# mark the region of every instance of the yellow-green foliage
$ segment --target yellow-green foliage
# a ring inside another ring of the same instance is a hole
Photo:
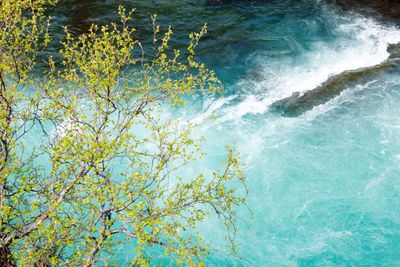
[[[101,26],[93,25],[88,33],[77,36],[72,34],[65,27],[66,37],[59,54],[62,59],[60,67],[50,57],[48,73],[31,75],[38,53],[49,44],[48,21],[44,14],[44,8],[55,1],[37,0],[2,0],[0,6],[0,232],[0,266],[92,266],[98,263],[105,265],[116,263],[115,247],[123,243],[130,249],[124,257],[134,265],[146,266],[152,262],[152,256],[162,255],[179,265],[201,265],[210,248],[195,227],[212,212],[217,215],[226,226],[229,239],[234,250],[235,221],[234,208],[244,203],[245,189],[239,195],[230,184],[244,185],[244,177],[238,157],[232,149],[228,149],[227,161],[221,170],[208,175],[199,173],[196,177],[178,177],[179,168],[197,159],[200,152],[199,140],[192,138],[192,125],[164,118],[161,110],[167,103],[174,106],[184,104],[183,95],[195,92],[216,92],[221,87],[214,73],[195,61],[195,49],[201,36],[207,32],[205,26],[200,33],[193,33],[184,59],[179,51],[168,48],[172,33],[171,27],[162,36],[154,18],[153,54],[147,55],[139,40],[134,38],[135,29],[128,26],[131,14],[120,8],[121,21],[116,24]],[[29,142],[29,149],[25,149],[25,142]]]

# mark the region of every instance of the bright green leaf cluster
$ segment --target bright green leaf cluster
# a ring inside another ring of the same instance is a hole
[[[198,139],[192,137],[193,125],[165,118],[163,111],[167,103],[174,106],[183,104],[185,95],[197,92],[218,92],[221,87],[213,72],[195,60],[195,49],[200,39],[206,32],[206,26],[198,33],[190,33],[190,42],[185,57],[168,46],[173,34],[171,27],[163,34],[153,15],[153,53],[149,55],[135,35],[135,29],[128,26],[132,14],[121,7],[118,11],[122,19],[117,23],[101,26],[93,25],[88,32],[77,36],[65,29],[66,36],[59,54],[62,60],[59,64],[49,57],[49,71],[40,75],[32,73],[37,56],[50,42],[48,18],[44,16],[45,7],[54,1],[2,0],[0,6],[0,252],[0,266],[85,266],[118,264],[115,248],[124,245],[131,248],[125,259],[135,266],[148,266],[155,258],[163,255],[178,265],[202,266],[210,248],[196,229],[198,225],[214,212],[226,226],[231,247],[235,249],[235,208],[244,203],[247,192],[241,163],[233,149],[228,149],[227,161],[222,169],[211,174],[199,174],[194,177],[184,177],[177,175],[182,166],[195,162],[202,154]],[[234,190],[239,186],[245,190]]]

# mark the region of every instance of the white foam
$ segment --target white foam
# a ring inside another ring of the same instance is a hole
[[[287,66],[280,75],[274,75],[274,77],[280,77],[275,84],[282,97],[286,97],[297,91],[302,92],[312,89],[328,79],[332,75],[338,74],[346,70],[352,70],[364,67],[372,66],[380,63],[387,59],[389,55],[387,51],[388,44],[400,42],[400,31],[395,28],[385,28],[370,19],[363,18],[359,18],[351,23],[338,25],[337,34],[343,37],[332,43],[314,43],[312,51],[306,54],[301,64],[293,66]]]
[[[293,92],[303,92],[313,89],[328,79],[330,76],[338,74],[346,70],[352,70],[364,67],[372,66],[380,63],[387,59],[389,55],[387,51],[388,44],[400,42],[400,30],[394,27],[383,26],[374,20],[361,17],[344,18],[334,17],[335,23],[339,23],[334,33],[339,37],[334,42],[317,42],[312,45],[311,51],[307,52],[296,59],[282,59],[276,62],[270,62],[269,58],[255,55],[258,61],[266,61],[261,71],[263,78],[260,82],[248,79],[242,81],[236,86],[248,88],[251,85],[251,93],[244,97],[242,101],[235,106],[226,107],[222,113],[223,121],[228,120],[234,120],[248,114],[261,114],[266,112],[271,104],[276,101],[290,96]],[[217,107],[221,110],[221,105]],[[209,111],[205,112],[209,115]]]
[[[61,123],[62,124],[57,125],[53,132],[53,136],[57,139],[60,139],[65,137],[66,135],[71,134],[75,135],[79,133],[80,129],[79,124],[75,121],[70,118],[69,118],[65,120]]]
[[[235,120],[233,119],[239,118],[249,113],[256,114],[264,113],[267,109],[269,104],[265,103],[266,100],[268,101],[268,99],[264,99],[259,100],[255,95],[248,95],[246,98],[237,105],[224,110],[224,115],[222,119],[222,121],[231,120]]]
[[[214,112],[221,108],[223,105],[228,103],[233,99],[237,97],[235,96],[228,96],[230,97],[226,97],[218,99],[210,103],[206,112],[205,112],[190,120],[190,123],[194,125],[202,124],[205,120],[211,117]]]

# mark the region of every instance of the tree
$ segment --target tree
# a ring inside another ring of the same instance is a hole
[[[190,43],[184,57],[178,50],[171,50],[168,45],[172,34],[171,27],[162,35],[153,17],[154,36],[153,41],[154,52],[150,53],[135,36],[135,29],[127,25],[133,15],[120,6],[121,22],[103,26],[93,25],[87,33],[75,36],[65,28],[66,36],[59,54],[60,63],[50,57],[48,71],[39,74],[35,68],[38,54],[50,43],[49,22],[45,15],[45,6],[56,3],[51,0],[2,0],[0,4],[0,231],[0,266],[93,266],[102,261],[103,265],[118,263],[114,248],[120,244],[131,244],[127,260],[133,265],[145,266],[152,263],[154,256],[163,255],[179,265],[203,265],[204,258],[212,247],[205,241],[195,227],[214,212],[226,227],[231,247],[235,250],[235,208],[244,203],[246,194],[245,180],[237,154],[231,147],[227,151],[227,160],[222,169],[211,174],[200,173],[194,177],[179,176],[179,171],[184,165],[193,164],[202,156],[200,142],[192,133],[194,125],[163,117],[163,109],[166,105],[183,106],[185,95],[196,92],[216,93],[221,87],[213,72],[195,60],[195,49],[202,35],[206,33],[206,27],[199,33],[190,34]]]

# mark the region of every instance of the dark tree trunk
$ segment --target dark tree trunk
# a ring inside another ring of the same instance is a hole
[[[0,266],[3,267],[14,267],[16,266],[15,261],[12,254],[10,248],[7,246],[3,246],[5,247],[0,247]]]

